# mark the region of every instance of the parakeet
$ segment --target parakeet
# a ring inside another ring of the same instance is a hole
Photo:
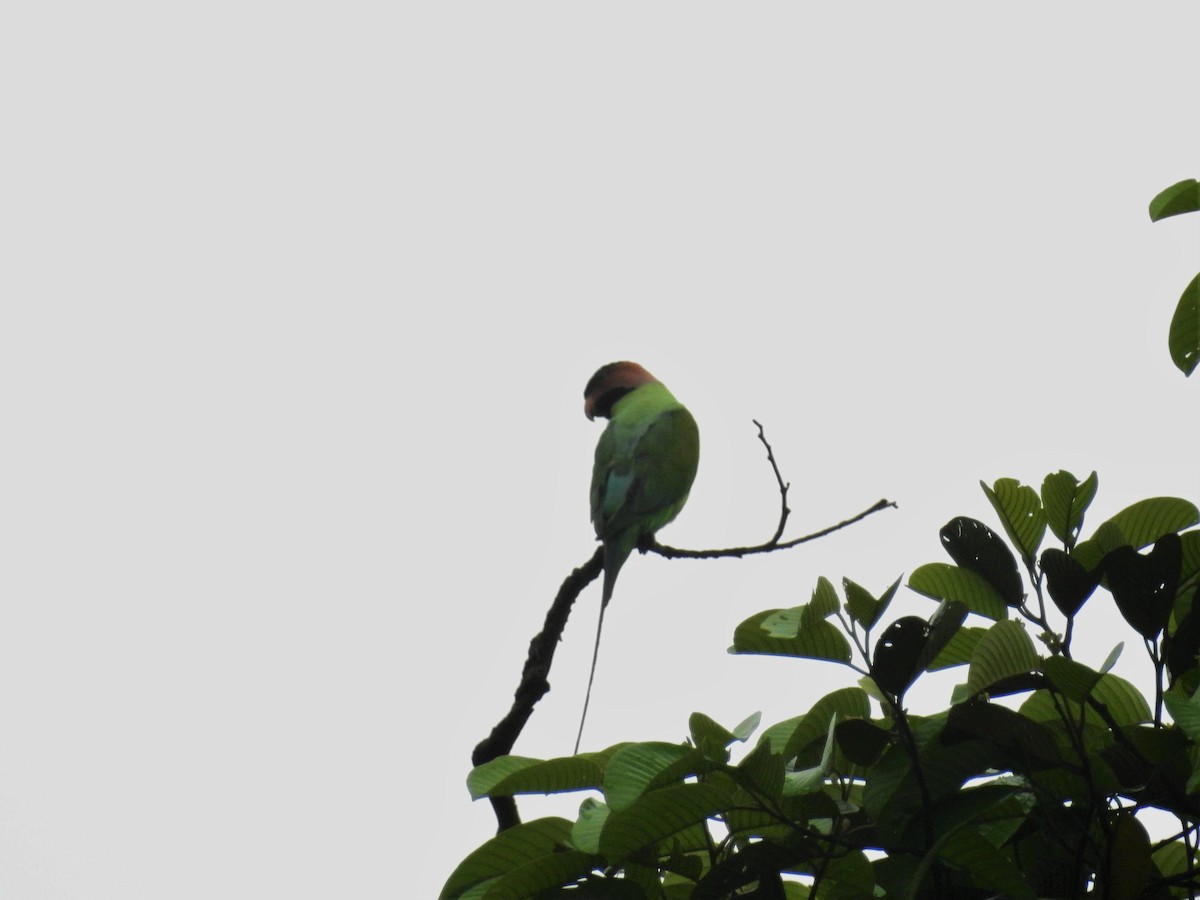
[[[684,505],[698,469],[699,435],[694,418],[669,390],[643,367],[633,362],[614,362],[599,369],[586,385],[584,412],[590,420],[598,416],[610,419],[596,447],[591,490],[591,518],[598,538],[604,544],[604,571],[600,615],[588,688],[579,733],[581,738],[598,652],[604,612],[611,599],[616,578],[625,561],[644,536],[651,535],[675,518]]]

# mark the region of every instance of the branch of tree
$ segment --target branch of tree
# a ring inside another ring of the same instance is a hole
[[[531,640],[527,657],[511,708],[485,739],[478,744],[472,755],[473,765],[478,766],[511,752],[535,705],[550,688],[548,677],[555,650],[559,643],[573,604],[581,591],[601,573],[603,565],[603,547],[599,547],[588,562],[576,569],[564,580],[546,616],[542,630]],[[521,823],[513,797],[500,798],[492,797],[491,802],[497,817],[498,832]]]
[[[531,640],[527,657],[511,708],[486,738],[477,745],[472,755],[473,765],[478,766],[510,753],[537,703],[550,688],[548,677],[555,649],[559,643],[573,604],[583,589],[600,575],[603,567],[603,547],[599,547],[588,562],[577,568],[564,580],[547,614],[541,631]],[[852,517],[813,533],[788,541],[780,541],[790,513],[786,497],[791,484],[784,481],[761,424],[753,419],[775,477],[780,495],[781,513],[774,535],[767,543],[751,546],[712,550],[686,550],[658,544],[651,536],[638,545],[641,552],[652,552],[667,558],[699,558],[741,557],[791,548],[839,530],[896,504],[885,499]],[[513,797],[491,797],[491,802],[497,818],[499,832],[521,823]]]

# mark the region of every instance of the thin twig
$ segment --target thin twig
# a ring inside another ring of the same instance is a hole
[[[776,545],[784,532],[787,520],[791,511],[788,505],[787,496],[790,486],[790,482],[785,484],[775,458],[771,444],[767,441],[762,424],[757,420],[751,419],[758,430],[758,437],[766,449],[767,457],[775,476],[780,493],[781,511],[780,518],[775,533],[767,544]]]
[[[704,559],[734,557],[739,558],[746,556],[788,549],[824,536],[844,528],[886,508],[897,508],[897,503],[882,498],[867,509],[845,520],[812,533],[789,541],[768,543],[753,546],[708,550],[687,550],[664,545],[652,540],[644,542],[638,547],[645,552],[652,552],[667,558],[689,558]]]

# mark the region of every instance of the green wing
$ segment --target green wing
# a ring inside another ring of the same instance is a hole
[[[654,416],[644,428],[630,433],[615,420],[602,436],[597,448],[591,491],[592,518],[598,537],[605,541],[620,539],[632,549],[642,535],[653,533],[673,519],[684,505],[696,474],[699,454],[699,435],[695,420],[685,407],[675,406]]]

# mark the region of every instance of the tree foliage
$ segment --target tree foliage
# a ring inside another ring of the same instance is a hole
[[[1195,896],[1200,889],[1197,842],[1200,801],[1200,513],[1189,501],[1167,497],[1146,499],[1121,511],[1078,541],[1098,480],[1057,471],[1036,489],[1006,478],[984,487],[1000,529],[963,516],[950,520],[939,536],[950,561],[919,566],[907,580],[910,590],[938,603],[928,615],[890,616],[901,581],[876,594],[845,578],[840,593],[823,577],[804,606],[758,612],[736,627],[731,652],[815,659],[850,670],[850,682],[817,701],[807,712],[761,729],[756,715],[730,729],[696,712],[683,743],[636,742],[549,761],[505,756],[473,770],[468,784],[474,798],[587,791],[576,821],[546,817],[507,829],[468,856],[446,882],[442,898],[613,897],[711,900],[730,897],[853,900],[875,897],[1160,898]],[[1150,699],[1110,671],[1121,645],[1096,669],[1072,658],[1076,617],[1088,603],[1113,603],[1154,665],[1154,695]],[[908,711],[904,696],[927,672],[955,667],[963,673],[946,709],[927,716]],[[1178,821],[1172,835],[1153,841],[1144,821],[1149,809]]]

